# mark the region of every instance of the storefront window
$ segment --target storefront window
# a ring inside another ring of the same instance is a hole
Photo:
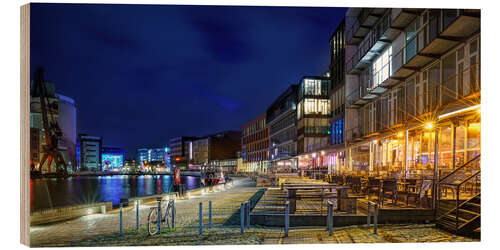
[[[453,147],[452,142],[453,144],[452,135],[452,126],[450,125],[446,125],[440,128],[439,145],[439,169],[452,169],[453,167]]]
[[[480,154],[480,123],[478,122],[469,122],[467,129],[467,160],[471,160],[472,159],[479,154]]]
[[[465,143],[465,128],[462,124],[456,128],[455,134],[456,133],[456,149],[455,158],[455,168],[460,166],[465,163],[464,155]]]

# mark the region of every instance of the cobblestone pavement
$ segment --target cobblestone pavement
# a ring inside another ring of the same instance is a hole
[[[324,228],[294,228],[289,231],[289,236],[285,238],[283,228],[276,228],[253,226],[241,236],[239,226],[224,225],[226,221],[239,210],[240,203],[247,200],[259,189],[246,180],[235,184],[233,188],[216,193],[210,193],[197,197],[192,197],[188,200],[176,201],[176,229],[164,229],[160,235],[148,236],[145,225],[148,209],[156,204],[149,204],[141,205],[140,214],[141,227],[137,232],[135,228],[135,210],[124,211],[124,236],[119,236],[119,214],[95,215],[87,216],[61,223],[31,228],[31,246],[113,246],[148,245],[218,245],[241,244],[303,244],[326,243],[367,243],[390,242],[466,242],[475,240],[454,235],[435,228],[433,224],[391,225],[379,225],[378,235],[373,235],[373,229],[365,226],[352,226],[335,228],[332,236],[328,235]],[[204,209],[203,220],[203,234],[198,236],[198,202],[203,202]],[[212,211],[213,227],[209,230],[206,208],[208,200],[212,200],[213,212]]]
[[[106,214],[97,214],[80,217],[72,220],[47,225],[33,226],[30,229],[30,236],[31,246],[35,247],[48,246],[67,246],[75,242],[103,235],[107,235],[115,233],[119,233],[119,214],[117,209]],[[227,218],[239,209],[241,202],[248,200],[258,190],[252,182],[246,180],[234,180],[234,186],[220,192],[206,193],[201,196],[191,196],[189,200],[178,200],[175,202],[176,210],[176,226],[180,228],[184,227],[188,227],[198,222],[198,206],[199,202],[203,202],[205,213],[208,205],[208,200],[212,200],[213,206],[213,219],[215,223],[223,218]],[[129,230],[135,232],[135,217],[136,211],[132,207],[123,209],[123,226],[125,233]],[[146,229],[147,217],[151,207],[156,207],[156,202],[146,204],[140,204],[139,215],[140,228],[146,233]],[[205,218],[209,217],[205,214]]]

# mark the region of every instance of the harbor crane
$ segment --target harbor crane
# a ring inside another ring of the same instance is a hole
[[[41,109],[42,119],[45,141],[45,145],[42,146],[41,158],[38,171],[41,172],[43,164],[47,161],[48,172],[51,172],[52,162],[55,166],[56,173],[66,175],[67,173],[67,166],[60,149],[58,145],[59,140],[62,136],[62,132],[55,118],[54,109],[54,104],[56,103],[50,101],[47,91],[46,83],[43,76],[44,72],[44,68],[40,67],[35,70],[33,96],[35,97],[39,97]]]

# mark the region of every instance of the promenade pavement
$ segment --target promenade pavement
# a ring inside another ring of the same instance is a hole
[[[182,200],[176,201],[176,229],[164,229],[161,235],[147,236],[146,219],[151,207],[156,206],[155,203],[140,205],[140,229],[135,231],[135,210],[128,210],[124,212],[124,234],[119,236],[119,214],[93,215],[85,216],[74,220],[48,225],[31,227],[31,246],[117,246],[146,245],[212,245],[245,244],[304,244],[327,243],[372,243],[395,242],[459,242],[478,241],[473,239],[454,235],[436,228],[431,224],[379,225],[378,235],[373,234],[373,229],[366,226],[351,226],[335,228],[332,236],[328,235],[324,228],[296,228],[289,230],[289,237],[284,237],[283,228],[276,228],[253,226],[241,235],[239,225],[229,225],[225,222],[238,211],[241,203],[247,200],[260,189],[247,179],[235,181],[234,187],[219,192],[209,193],[196,197],[192,197],[188,200]],[[198,236],[198,207],[201,201],[203,205],[203,234]],[[208,229],[207,208],[209,199],[212,201],[212,209],[213,227]]]

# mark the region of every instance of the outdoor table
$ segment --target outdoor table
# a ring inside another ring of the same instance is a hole
[[[407,191],[407,187],[410,183],[409,182],[401,181],[397,181],[397,182],[398,187],[402,187],[403,188],[397,190],[399,191],[403,190],[406,191]]]
[[[325,189],[333,192],[334,188],[337,192],[338,206],[340,208],[346,207],[347,205],[342,205],[344,201],[348,198],[348,192],[349,186],[341,186],[333,184],[321,185],[323,184],[312,184],[310,185],[293,185],[285,186],[284,188],[287,192],[287,198],[290,202],[290,213],[295,213],[296,209],[297,190],[308,190],[321,189],[321,195],[323,195]]]

